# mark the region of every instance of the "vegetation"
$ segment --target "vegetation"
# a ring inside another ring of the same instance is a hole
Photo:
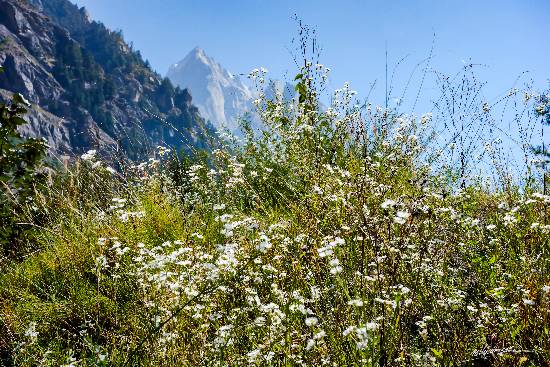
[[[11,103],[7,104],[0,104],[0,216],[2,220],[0,224],[0,256],[7,256],[14,257],[23,250],[28,250],[25,246],[26,235],[31,229],[27,225],[38,221],[37,208],[32,205],[32,200],[44,179],[43,175],[37,170],[46,151],[46,144],[40,139],[24,139],[16,128],[26,123],[22,117],[29,105],[27,101],[19,94],[15,94]]]
[[[86,109],[104,130],[112,136],[115,136],[114,121],[111,115],[105,111],[104,102],[112,99],[115,95],[114,84],[110,76],[106,75],[101,67],[87,50],[82,48],[78,43],[66,36],[62,38],[56,45],[55,56],[56,63],[53,69],[53,74],[65,90],[67,100],[76,106]],[[50,103],[50,110],[54,113],[58,113],[60,108],[55,100]]]
[[[390,109],[358,106],[348,85],[333,94],[329,108],[318,107],[328,70],[323,65],[307,63],[296,77],[297,99],[287,102],[279,94],[269,101],[263,95],[255,102],[265,127],[260,138],[250,131],[243,145],[228,144],[209,153],[197,153],[185,160],[162,146],[150,161],[113,171],[91,151],[68,169],[56,172],[46,190],[32,196],[37,211],[48,215],[33,238],[35,251],[22,258],[4,258],[0,264],[0,360],[4,365],[154,366],[191,365],[466,366],[545,366],[550,359],[550,223],[550,196],[542,194],[540,180],[524,180],[522,187],[507,183],[490,185],[471,176],[466,178],[464,164],[442,165],[440,150],[432,150],[434,122],[429,114],[419,118]],[[265,71],[255,69],[250,76],[264,91]]]

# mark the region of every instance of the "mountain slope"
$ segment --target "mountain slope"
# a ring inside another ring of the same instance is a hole
[[[131,158],[139,158],[148,154],[155,145],[167,144],[188,151],[196,147],[203,148],[207,146],[214,129],[201,118],[198,110],[192,103],[190,94],[185,90],[173,87],[169,80],[160,78],[142,58],[139,52],[132,49],[124,40],[121,33],[108,30],[103,24],[91,20],[84,9],[80,9],[67,0],[33,0],[29,3],[21,0],[0,0],[0,62],[6,71],[0,75],[0,95],[5,100],[13,91],[23,94],[33,105],[27,119],[32,123],[25,127],[25,133],[34,136],[41,136],[47,139],[53,153],[60,154],[77,154],[88,149],[98,149],[106,154],[123,154]]]
[[[189,89],[195,103],[199,109],[202,116],[219,128],[227,127],[231,131],[238,131],[238,119],[242,117],[247,113],[253,111],[252,104],[253,94],[245,84],[241,81],[239,77],[232,74],[222,67],[219,63],[209,56],[200,48],[196,47],[183,59],[169,68],[167,76],[174,84],[180,87]]]

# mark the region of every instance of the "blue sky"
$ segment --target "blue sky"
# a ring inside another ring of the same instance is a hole
[[[296,74],[290,53],[291,39],[297,35],[297,23],[292,19],[294,14],[316,29],[323,52],[320,61],[333,69],[331,87],[338,88],[347,80],[364,98],[372,82],[377,81],[376,97],[381,98],[384,92],[385,46],[387,42],[390,73],[393,66],[401,57],[408,57],[396,72],[396,90],[403,86],[417,63],[427,57],[434,42],[432,67],[437,71],[450,74],[457,72],[466,61],[485,65],[478,68],[480,78],[488,82],[485,92],[488,100],[493,100],[510,88],[521,73],[528,70],[521,80],[534,79],[536,88],[547,88],[550,74],[550,0],[497,1],[447,1],[443,0],[377,1],[341,0],[337,1],[283,0],[274,1],[260,0],[219,1],[209,0],[194,1],[178,0],[72,0],[79,5],[86,6],[93,18],[102,21],[110,28],[123,30],[126,40],[132,41],[157,71],[164,75],[169,65],[180,60],[197,44],[233,73],[246,73],[254,67],[265,66],[275,79]],[[420,72],[413,77],[412,92],[420,83]],[[431,89],[430,84],[426,83],[424,88]]]

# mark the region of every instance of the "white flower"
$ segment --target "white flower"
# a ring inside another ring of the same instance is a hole
[[[320,257],[324,257],[329,256],[333,254],[333,250],[327,246],[320,248],[317,250]]]
[[[384,209],[388,209],[394,206],[395,206],[396,202],[394,200],[388,199],[381,204],[381,208]]]
[[[305,320],[305,324],[310,327],[314,326],[318,324],[318,318],[314,317],[307,317]]]
[[[518,220],[516,216],[511,212],[510,212],[506,214],[503,219],[505,226],[508,226],[514,223],[518,222]]]
[[[397,211],[396,215],[394,218],[394,222],[398,223],[399,224],[404,224],[409,217],[410,217],[410,213],[405,211]]]
[[[108,267],[107,262],[107,260],[105,256],[99,256],[95,258],[96,269],[100,270],[105,267]]]
[[[347,302],[348,305],[358,307],[362,307],[364,304],[362,300],[360,299],[354,299]]]
[[[216,221],[222,221],[220,222],[225,223],[229,221],[233,218],[233,215],[229,214],[222,214],[224,215],[215,218]]]
[[[306,350],[310,350],[311,349],[315,346],[316,342],[314,339],[309,339],[306,345]]]
[[[318,333],[314,334],[313,339],[315,340],[319,340],[325,337],[326,336],[326,332],[323,330],[319,331]]]
[[[247,354],[248,360],[250,363],[254,363],[257,359],[258,357],[261,353],[261,349],[255,349],[248,353]]]
[[[226,208],[225,204],[217,204],[219,205],[215,205],[214,204],[213,209],[217,211],[222,210],[224,210]]]
[[[402,286],[401,288],[400,286],[400,290],[402,294],[406,294],[410,292],[410,289],[407,287],[406,286]]]
[[[268,238],[265,234],[261,234],[260,237],[260,241],[258,245],[257,244],[257,249],[262,252],[265,252],[272,247],[272,243],[270,241],[269,236]]]
[[[28,327],[25,332],[25,336],[29,338],[31,342],[31,343],[35,342],[37,338],[39,333],[36,330],[36,322],[30,322]]]
[[[196,237],[198,239],[203,239],[204,237],[203,235],[197,232],[195,232],[191,234],[191,237]]]
[[[535,301],[528,299],[523,299],[523,303],[530,306],[534,306],[535,305]]]
[[[85,160],[89,161],[94,159],[97,152],[96,150],[88,150],[87,152],[81,155],[81,157],[84,161]]]
[[[366,330],[367,330],[371,331],[376,330],[379,328],[379,324],[375,322],[368,322],[365,326]]]
[[[354,326],[350,326],[344,330],[343,335],[343,336],[347,336],[348,335],[356,330],[356,327]]]
[[[266,320],[266,318],[261,316],[259,317],[257,317],[254,321],[254,325],[257,326],[263,326],[265,324]]]

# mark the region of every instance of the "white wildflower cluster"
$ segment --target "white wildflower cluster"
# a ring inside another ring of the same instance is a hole
[[[279,91],[268,101],[265,91],[266,69],[254,69],[248,77],[260,87],[255,104],[267,126],[262,138],[237,147],[214,149],[208,159],[194,162],[185,172],[185,186],[180,197],[170,193],[177,185],[155,169],[163,163],[155,159],[136,165],[142,192],[148,195],[114,198],[105,215],[115,223],[105,233],[120,231],[120,237],[111,233],[100,239],[90,262],[98,294],[118,291],[119,285],[131,284],[139,297],[136,317],[155,360],[210,365],[378,365],[383,359],[386,365],[436,366],[500,345],[537,343],[528,334],[544,337],[533,322],[546,318],[550,304],[550,288],[544,251],[550,229],[545,219],[550,197],[540,193],[486,193],[483,188],[460,188],[447,184],[455,173],[434,171],[430,155],[424,157],[426,136],[435,117],[400,114],[390,108],[357,105],[357,94],[347,83],[331,96],[330,105],[325,108],[316,103],[317,92],[302,90],[289,102]],[[298,90],[327,80],[329,69],[320,64],[308,63],[295,80]],[[496,153],[501,142],[490,138],[487,150]],[[457,139],[446,145],[455,155],[461,148]],[[145,207],[148,215],[158,214],[159,220],[143,220]],[[157,147],[160,158],[170,153],[169,148]],[[82,159],[92,161],[94,153]]]
[[[162,146],[157,146],[157,150],[158,154],[162,157],[166,156],[170,154],[172,150],[170,148]]]
[[[88,150],[87,152],[81,155],[81,159],[85,161],[91,161],[95,160],[97,152],[96,150]]]
[[[317,249],[319,258],[327,258],[330,268],[330,273],[336,275],[334,274],[342,273],[343,269],[338,258],[336,257],[335,250],[337,247],[345,244],[345,240],[339,237],[332,238],[330,237],[326,239],[325,245]]]
[[[128,199],[120,198],[113,198],[112,201],[113,204],[109,206],[108,211],[115,212],[117,215],[119,220],[123,222],[127,222],[131,220],[144,218],[145,213],[143,210],[133,211],[129,210],[125,210],[125,206]]]
[[[405,223],[410,216],[410,213],[406,211],[398,210],[394,218],[394,222],[398,223],[399,224],[405,224]]]
[[[244,164],[240,163],[237,162],[235,158],[232,158],[229,165],[228,169],[230,173],[230,176],[226,184],[226,187],[229,188],[236,187],[236,186],[244,184],[245,182],[243,175],[243,170],[245,166]]]
[[[83,162],[87,162],[92,165],[91,166],[92,169],[103,170],[111,174],[115,174],[116,170],[109,166],[104,164],[101,160],[98,159],[97,154],[97,150],[88,150],[87,152],[81,155],[81,158]]]
[[[358,326],[351,326],[345,329],[343,333],[344,338],[349,336],[354,338],[357,349],[361,350],[367,348],[373,336],[373,333],[377,331],[380,325],[376,322],[369,322],[364,325]]]
[[[24,334],[28,339],[28,343],[32,344],[36,342],[39,334],[36,330],[37,323],[35,322],[30,322],[27,329],[26,329]]]
[[[405,210],[396,210],[393,219],[394,222],[400,225],[404,225],[411,215],[409,211]],[[399,204],[397,202],[391,199],[387,199],[379,206],[383,209],[387,211],[393,212],[394,208]]]
[[[343,106],[343,108],[347,108],[351,106],[354,101],[354,97],[357,95],[357,91],[351,90],[349,83],[345,82],[343,87],[340,89],[336,89],[333,94],[333,100],[332,98],[331,108],[334,110],[340,110]]]

